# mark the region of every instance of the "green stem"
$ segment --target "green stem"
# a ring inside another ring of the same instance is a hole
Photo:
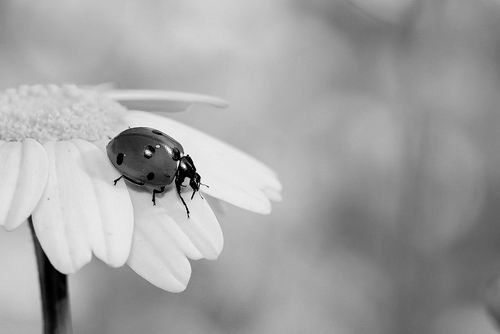
[[[67,279],[66,275],[60,273],[53,267],[42,249],[34,230],[32,218],[31,215],[28,220],[34,243],[37,264],[39,275],[39,279],[42,304],[42,311],[44,327],[43,334],[71,334],[72,332],[70,305],[68,290]]]

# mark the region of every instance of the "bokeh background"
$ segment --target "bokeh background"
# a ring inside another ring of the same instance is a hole
[[[208,93],[230,100],[231,110],[213,110],[199,107],[171,116],[228,141],[263,160],[277,171],[284,185],[283,202],[275,205],[271,216],[260,216],[226,205],[217,208],[225,237],[225,249],[217,261],[193,261],[193,276],[185,293],[164,293],[125,268],[112,270],[96,260],[70,278],[75,333],[226,333],[441,334],[498,333],[483,301],[499,292],[491,285],[500,269],[500,0],[274,0],[207,1],[197,0],[26,1],[2,0],[0,4],[0,88],[35,83],[113,84],[121,88],[153,88]],[[39,333],[41,321],[37,279],[32,244],[27,227],[11,233],[0,232],[0,333]]]

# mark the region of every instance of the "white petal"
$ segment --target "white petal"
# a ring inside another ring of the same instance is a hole
[[[281,192],[271,188],[264,188],[263,191],[268,198],[273,201],[280,202],[282,201],[282,197]]]
[[[130,250],[132,240],[133,228],[133,208],[127,188],[121,184],[114,186],[113,180],[121,176],[112,165],[104,152],[95,145],[83,140],[74,140],[73,142],[77,147],[82,155],[85,171],[90,178],[99,209],[100,219],[94,221],[89,224],[89,235],[93,250],[96,256],[108,264],[115,267],[122,266],[127,260]]]
[[[210,160],[214,160],[223,161],[226,165],[223,172],[228,171],[227,163],[240,174],[247,176],[255,181],[261,188],[268,187],[281,192],[282,187],[274,171],[260,161],[236,148],[209,135],[201,131],[184,124],[162,116],[140,111],[131,111],[126,115],[127,120],[134,126],[139,126],[162,127],[160,129],[180,141],[184,148],[188,147],[196,153],[185,152],[191,155],[198,154],[196,155],[205,156]]]
[[[158,232],[158,228],[161,228],[161,233],[155,234],[160,240],[165,237],[171,238],[171,241],[175,243],[180,250],[190,258],[195,259],[201,259],[203,256],[197,248],[179,226],[169,215],[168,209],[163,205],[161,205],[161,195],[157,195],[157,205],[153,205],[152,200],[152,192],[146,188],[139,187],[128,183],[130,196],[134,209],[135,229],[146,229],[150,228]]]
[[[173,112],[184,111],[194,104],[206,104],[220,108],[225,108],[229,105],[227,102],[219,98],[210,96],[183,92],[155,90],[112,90],[103,92],[103,94],[116,101],[124,105],[130,109],[136,109],[154,111],[160,111]]]
[[[201,255],[191,242],[178,227],[172,219],[165,214],[165,210],[159,206],[153,206],[150,193],[131,191],[134,205],[135,219],[135,225],[132,248],[127,264],[138,274],[153,284],[163,289],[174,292],[179,292],[185,289],[191,274],[191,267],[184,251],[190,252],[192,256],[200,257]]]
[[[147,234],[148,230],[144,231],[140,228],[135,231],[132,252],[128,261],[129,266],[138,274],[145,279],[156,286],[165,290],[173,292],[180,292],[185,289],[189,280],[191,273],[191,267],[186,257],[174,246],[167,241],[163,244],[153,243],[158,239],[151,240],[151,236]]]
[[[221,228],[215,215],[206,200],[197,193],[191,201],[191,191],[182,192],[182,195],[190,211],[189,219],[187,216],[186,210],[175,190],[171,189],[158,197],[157,205],[164,207],[168,214],[178,225],[202,254],[204,258],[213,260],[219,256],[223,247],[223,236]]]
[[[206,202],[199,197],[187,202],[191,211],[191,218],[187,219],[186,211],[174,190],[170,189],[165,193],[157,196],[155,207],[151,201],[151,193],[135,186],[130,186],[130,192],[134,204],[135,222],[135,228],[134,239],[131,253],[128,263],[131,268],[144,278],[153,284],[166,290],[176,292],[184,290],[190,277],[191,269],[186,257],[195,258],[205,257],[213,260],[220,254],[223,244],[222,232],[215,216]]]
[[[78,163],[78,152],[72,143],[65,142],[49,142],[44,145],[47,152],[49,164],[49,175],[46,189],[38,205],[33,214],[33,220],[35,231],[43,249],[54,267],[63,273],[72,273],[91,260],[91,249],[87,239],[85,228],[86,221],[95,217],[88,217],[87,209],[90,205],[88,199],[81,195],[81,191],[84,187],[85,179]]]
[[[232,173],[221,173],[217,163],[210,165],[210,161],[196,158],[195,162],[197,169],[202,177],[202,182],[208,185],[208,187],[203,187],[202,192],[247,210],[262,214],[269,214],[271,211],[271,205],[266,195],[253,184],[244,179],[236,179],[237,175]]]
[[[208,194],[226,201],[237,206],[260,213],[269,213],[271,207],[268,199],[263,190],[273,190],[279,193],[282,187],[272,170],[257,160],[233,147],[197,130],[167,118],[140,111],[128,113],[127,119],[132,126],[147,126],[156,128],[170,135],[176,139],[183,145],[186,154],[192,156],[196,166],[202,177],[202,182],[209,184],[210,188],[202,189]]]
[[[93,250],[98,256],[111,265],[117,266],[124,263],[129,250],[132,213],[127,191],[122,185],[115,188],[112,185],[113,178],[116,174],[104,158],[102,151],[80,142],[50,142],[45,145],[49,162],[49,175],[47,186],[40,202],[33,214],[33,220],[36,233],[44,250],[54,267],[65,274],[74,272],[90,261]],[[103,219],[111,220],[103,223]],[[104,185],[107,180],[109,186]],[[123,226],[119,226],[121,220]]]
[[[32,139],[25,139],[23,143],[15,142],[1,142],[0,151],[0,175],[2,175],[2,185],[0,188],[0,225],[4,225],[7,230],[15,229],[27,219],[39,201],[47,181],[48,167],[47,157],[44,148],[36,141]]]

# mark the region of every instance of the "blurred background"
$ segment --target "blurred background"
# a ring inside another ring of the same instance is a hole
[[[433,334],[498,333],[483,301],[499,292],[491,285],[500,270],[500,0],[300,0],[143,1],[27,1],[1,0],[0,5],[0,89],[31,83],[66,83],[89,84],[112,83],[121,88],[151,88],[190,91],[221,96],[232,103],[229,111],[197,107],[174,117],[225,140],[263,160],[277,171],[284,185],[283,202],[275,204],[271,216],[259,216],[227,205],[219,215],[225,238],[225,249],[217,261],[193,261],[193,276],[186,291],[177,295],[156,289],[127,268],[111,269],[96,260],[70,278],[75,333],[304,333],[371,334],[429,333]],[[39,333],[41,320],[37,278],[31,238],[26,227],[11,233],[0,232],[0,333]]]

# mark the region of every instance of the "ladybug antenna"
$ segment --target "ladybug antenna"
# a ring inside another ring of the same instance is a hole
[[[208,188],[211,186],[204,184],[200,182],[200,185],[204,186]]]

